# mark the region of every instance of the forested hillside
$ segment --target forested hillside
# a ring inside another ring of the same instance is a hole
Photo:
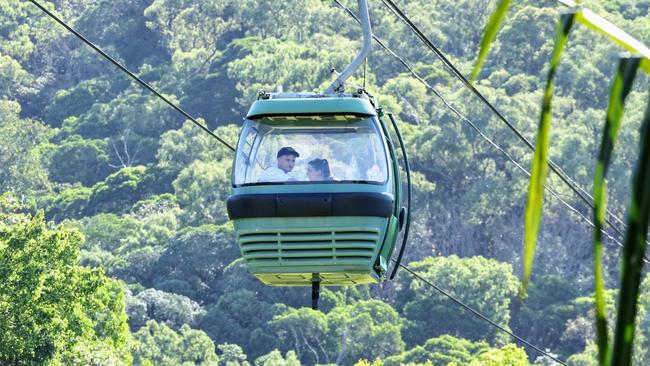
[[[550,365],[554,363],[449,301],[402,270],[394,282],[368,286],[323,289],[320,311],[310,310],[308,288],[267,288],[249,274],[241,259],[224,203],[231,190],[232,153],[91,50],[27,0],[0,0],[0,365],[311,365],[316,364],[359,365]],[[595,365],[591,227],[578,213],[591,217],[590,209],[554,176],[549,183],[577,212],[549,194],[546,200],[533,278],[525,301],[519,302],[523,218],[528,177],[408,72],[396,58],[374,43],[365,76],[359,70],[350,82],[365,85],[384,109],[397,115],[410,157],[415,189],[411,238],[404,260],[412,269],[509,330],[574,366]],[[243,117],[260,90],[323,91],[334,78],[331,69],[343,70],[361,47],[361,29],[354,19],[330,0],[63,0],[42,2],[87,37],[234,146]],[[573,33],[557,76],[551,158],[589,192],[619,48],[579,26]],[[534,139],[560,5],[554,1],[516,0],[478,79],[477,87],[530,141]],[[446,69],[379,0],[369,2],[373,33],[402,58],[441,95],[524,167],[530,167],[532,152]],[[397,2],[466,76],[471,72],[484,28],[496,2],[492,0],[414,0]],[[648,77],[641,76],[630,94],[608,184],[610,209],[622,219],[626,214],[641,119],[648,99]],[[591,0],[588,7],[650,45],[650,0]],[[634,364],[650,365],[650,281],[647,277],[642,287]],[[617,289],[620,248],[613,239],[604,240],[607,287]],[[609,306],[615,306],[616,290],[609,290]],[[340,1],[356,11],[356,0]]]

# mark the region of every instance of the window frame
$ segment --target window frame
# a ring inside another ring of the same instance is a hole
[[[384,130],[380,124],[382,123],[378,117],[373,115],[355,115],[360,118],[368,120],[373,129],[381,147],[381,151],[377,155],[383,155],[383,160],[386,171],[383,181],[358,180],[302,181],[268,182],[253,182],[236,184],[236,180],[238,172],[237,168],[239,165],[242,154],[247,155],[247,159],[250,160],[250,154],[254,148],[257,152],[262,142],[269,133],[260,136],[259,129],[256,124],[262,124],[261,120],[266,117],[257,117],[253,119],[245,119],[236,152],[231,177],[232,188],[263,186],[305,185],[342,184],[363,184],[383,186],[390,183],[393,173],[392,159],[390,156],[390,148]],[[247,153],[239,152],[246,142],[241,140],[245,138],[243,128],[252,128],[255,132],[255,137],[251,146]],[[244,181],[248,180],[248,175],[252,173],[252,169],[247,168],[243,176]],[[332,116],[343,115],[340,113],[334,114],[318,114],[318,116],[328,117]],[[288,117],[308,117],[311,115],[292,115]],[[314,125],[317,126],[318,122],[314,120]],[[248,164],[247,167],[253,166],[253,164]],[[275,117],[283,117],[281,116],[272,116]],[[346,113],[345,115],[351,115]]]

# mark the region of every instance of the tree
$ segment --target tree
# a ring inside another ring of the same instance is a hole
[[[16,102],[0,99],[0,191],[5,193],[11,191],[22,194],[47,191],[49,187],[48,174],[40,159],[41,155],[38,146],[45,143],[52,135],[52,131],[37,121],[20,119],[19,115],[21,111],[20,105]]]
[[[47,219],[60,222],[66,219],[77,219],[82,217],[91,211],[89,205],[92,194],[92,189],[82,186],[79,183],[74,185],[62,186],[60,190],[44,196],[38,200],[45,209]]]
[[[136,331],[150,320],[154,320],[158,323],[168,326],[175,330],[179,329],[186,324],[194,328],[200,321],[205,312],[198,303],[184,296],[153,289],[148,289],[139,293],[135,296],[128,297],[127,306],[129,317],[129,323],[132,331]]]
[[[334,308],[327,314],[328,326],[330,330],[329,337],[334,339],[336,353],[332,360],[337,364],[350,364],[362,358],[378,357],[382,358],[403,352],[405,346],[400,333],[403,321],[395,310],[389,305],[377,300],[360,301],[344,306]]]
[[[104,212],[112,212],[121,213],[126,211],[130,205],[138,201],[142,194],[139,188],[140,183],[146,171],[145,166],[132,167],[124,168],[108,176],[103,181],[96,184],[92,187],[92,195],[90,205],[92,208],[91,212],[95,213]]]
[[[198,159],[206,163],[214,162],[228,158],[232,156],[232,152],[211,136],[207,134],[192,123],[188,121],[180,129],[167,131],[161,137],[160,147],[157,152],[156,157],[158,161],[158,165],[161,169],[168,170],[177,175],[182,170]],[[236,140],[239,129],[236,125],[228,125],[217,129],[215,133],[226,141],[231,142],[233,145]],[[200,119],[199,123],[204,123]]]
[[[160,35],[147,28],[144,11],[151,1],[99,1],[88,7],[77,21],[77,28],[92,40],[103,47],[109,47],[117,51],[117,56],[124,60],[128,67],[135,68],[147,60],[155,60],[166,56],[165,49],[160,46]],[[136,39],[132,38],[133,33],[140,36]]]
[[[568,321],[577,316],[578,310],[573,300],[577,297],[578,293],[573,285],[559,276],[550,275],[537,277],[529,289],[526,300],[513,312],[511,326],[514,332],[535,344],[540,344],[556,352],[562,352],[563,359],[571,354],[563,351],[565,342],[561,340]]]
[[[215,304],[208,307],[206,313],[201,322],[200,327],[205,330],[216,343],[229,343],[241,345],[250,351],[251,357],[257,357],[281,346],[272,331],[268,328],[267,323],[283,309],[282,305],[268,303],[257,298],[255,293],[245,288],[233,292],[223,293]]]
[[[94,216],[87,216],[74,223],[85,236],[85,248],[98,247],[107,251],[113,251],[120,247],[121,242],[126,238],[131,237],[141,224],[132,217],[126,216],[120,216],[110,213],[102,213]]]
[[[77,262],[82,239],[79,233],[60,226],[48,230],[41,211],[36,216],[1,213],[0,230],[0,311],[3,315],[3,320],[0,324],[0,362],[11,364],[40,365],[50,364],[59,365],[113,364],[118,365],[130,364],[130,355],[127,348],[128,334],[124,304],[123,288],[119,282],[105,278],[101,270],[77,266]]]
[[[527,356],[524,350],[512,344],[508,344],[502,348],[489,350],[481,354],[470,362],[467,366],[525,366],[529,365]]]
[[[257,366],[301,366],[300,362],[294,351],[288,351],[285,357],[283,357],[281,352],[276,349],[265,355],[259,357],[255,360],[254,365]]]
[[[80,263],[85,266],[94,267],[109,268],[109,264],[114,260],[114,255],[125,239],[134,235],[139,227],[139,223],[131,217],[124,217],[113,214],[100,214],[90,217],[85,217],[78,221],[66,222],[66,224],[77,228],[85,235],[85,244],[81,250]]]
[[[293,349],[304,364],[317,364],[334,362],[332,348],[332,338],[329,337],[330,332],[327,315],[309,308],[302,308],[298,309],[289,309],[275,317],[270,323],[282,345],[281,349]]]
[[[465,339],[455,337],[448,335],[443,335],[436,338],[432,338],[428,340],[422,345],[417,346],[400,354],[386,358],[384,365],[389,366],[416,363],[422,363],[429,362],[435,365],[441,365],[454,364],[463,365],[468,363],[477,356],[489,349],[488,343],[482,342],[472,342]]]
[[[518,289],[519,283],[513,274],[510,265],[481,257],[461,258],[451,256],[430,258],[420,262],[411,263],[410,267],[426,279],[447,289],[454,296],[507,329],[510,318],[509,306]],[[498,343],[505,341],[503,334],[493,328],[486,327],[480,320],[470,317],[456,308],[450,307],[449,300],[433,294],[426,290],[422,282],[408,278],[404,275],[399,279],[401,290],[396,294],[399,300],[398,307],[409,321],[406,326],[404,334],[407,342],[412,345],[421,344],[427,339],[445,334],[461,337],[474,341],[492,340]]]
[[[166,131],[180,127],[183,119],[173,112],[165,102],[140,92],[128,91],[115,98],[104,103],[96,103],[84,113],[66,118],[58,136],[60,140],[70,136],[79,135],[87,139],[103,139],[108,141],[104,153],[110,157],[110,165],[115,168],[132,167],[152,163],[155,159],[155,155],[158,148],[158,137]],[[173,95],[168,98],[174,100]]]
[[[227,219],[227,214],[225,202],[230,192],[230,169],[232,164],[230,160],[224,160],[217,162],[204,162],[197,160],[182,170],[178,177],[173,183],[174,189],[180,205],[183,210],[184,221],[189,224],[223,224]]]
[[[274,38],[248,38],[239,41],[250,54],[229,62],[227,66],[228,76],[237,80],[236,87],[243,97],[236,99],[242,108],[246,108],[260,90],[274,90],[281,84],[285,90],[300,91],[311,91],[330,80],[328,71],[332,67],[342,70],[351,60],[353,56],[350,52],[343,52],[343,50],[353,48],[349,40],[342,37],[333,37],[321,40],[323,44],[329,44],[331,48],[315,49],[290,41],[284,41]]]
[[[155,269],[154,284],[156,288],[185,295],[197,300],[209,302],[218,297],[216,287],[219,281],[223,279],[223,269],[240,255],[234,236],[234,231],[230,222],[220,226],[212,225],[205,225],[198,227],[187,227],[178,232],[172,239],[168,247],[163,251]]]
[[[225,344],[220,344],[216,347],[220,352],[220,358],[226,366],[250,366],[250,364],[247,360],[247,355],[243,351],[241,347],[235,344],[223,343]]]
[[[78,182],[85,186],[91,186],[107,177],[114,169],[109,166],[109,156],[107,152],[108,142],[104,140],[87,140],[78,135],[73,135],[56,145],[52,145],[47,153],[49,162],[50,177],[54,182],[70,183],[74,183]]]
[[[64,90],[60,90],[56,92],[51,102],[44,111],[44,119],[51,127],[60,127],[65,119],[72,116],[78,116],[88,111],[94,103],[103,102],[107,102],[111,91],[111,85],[108,80],[101,78],[84,80],[72,88]]]
[[[32,80],[31,75],[23,69],[23,67],[17,61],[6,55],[0,54],[0,99],[12,98],[16,96],[14,91],[27,88]]]
[[[133,334],[133,341],[131,349],[133,356],[134,366],[154,365],[159,366],[174,366],[178,365],[189,366],[217,366],[219,359],[215,353],[215,345],[204,332],[190,328],[187,324],[183,325],[178,332],[167,326],[152,320]]]
[[[336,307],[326,314],[306,308],[295,309],[289,308],[276,316],[269,323],[282,343],[279,349],[294,350],[303,363],[310,364],[320,363],[351,364],[362,358],[383,357],[402,352],[405,348],[400,333],[402,320],[394,309],[388,305],[376,300],[367,300]]]

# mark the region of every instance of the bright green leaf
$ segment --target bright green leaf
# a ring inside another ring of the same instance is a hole
[[[492,14],[489,20],[482,38],[479,54],[471,76],[471,81],[475,81],[488,54],[490,47],[496,36],[497,32],[506,16],[510,4],[510,0],[501,0],[496,9]]]
[[[551,112],[551,101],[553,93],[553,80],[563,51],[568,41],[568,36],[575,19],[575,11],[562,14],[556,30],[556,40],[544,93],[542,112],[538,129],[536,145],[529,184],[528,197],[525,214],[524,231],[524,275],[520,297],[523,299],[531,275],[537,237],[541,220],[544,186],[548,168],[548,154],[550,134]]]
[[[620,59],[619,66],[611,90],[606,122],[604,129],[598,163],[594,179],[593,191],[594,201],[594,259],[595,263],[594,274],[596,305],[596,319],[600,365],[605,365],[610,353],[607,331],[607,324],[604,293],[605,289],[602,262],[602,231],[604,226],[606,213],[606,184],[605,177],[610,165],[612,151],[617,138],[623,114],[624,101],[631,91],[638,67],[640,62],[639,58],[625,57]]]

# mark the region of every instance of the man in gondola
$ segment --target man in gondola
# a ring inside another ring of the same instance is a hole
[[[258,180],[258,182],[284,182],[290,180],[294,180],[289,174],[294,168],[296,159],[301,155],[291,147],[282,147],[277,154],[277,165],[267,168],[261,175]]]

